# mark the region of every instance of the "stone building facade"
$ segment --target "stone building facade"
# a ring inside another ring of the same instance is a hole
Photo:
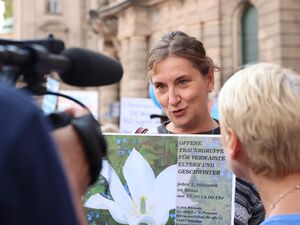
[[[181,30],[200,39],[204,44],[208,54],[221,69],[215,76],[215,94],[219,91],[223,83],[246,62],[242,59],[256,47],[257,51],[253,61],[260,61],[278,63],[300,72],[300,0],[294,0],[108,0],[106,1],[99,1],[100,5],[90,12],[93,27],[103,39],[103,50],[108,49],[122,62],[124,69],[124,77],[119,86],[109,87],[102,92],[103,99],[109,100],[110,93],[120,92],[117,96],[136,97],[147,97],[146,68],[147,52],[152,43],[156,41],[163,33],[172,30]],[[254,19],[247,20],[249,9],[254,9]],[[116,100],[111,97],[110,101]]]
[[[50,29],[56,36],[65,40],[68,46],[75,45],[90,48],[111,56],[121,61],[124,71],[123,79],[120,83],[100,88],[100,117],[103,122],[117,123],[118,117],[111,112],[113,107],[123,97],[148,97],[147,71],[146,67],[148,49],[163,33],[172,30],[181,30],[199,39],[203,42],[209,56],[214,60],[215,64],[221,67],[221,71],[215,74],[215,90],[213,94],[217,94],[223,83],[237,70],[246,63],[260,61],[277,63],[300,72],[300,0],[49,0],[60,2],[62,5],[60,14],[53,15],[45,14],[45,0],[25,0],[21,1],[14,1],[23,6],[17,6],[16,18],[17,38],[34,38],[44,36]]]
[[[1,37],[9,36],[15,39],[30,39],[45,38],[50,33],[54,34],[55,37],[63,40],[67,47],[76,46],[85,46],[87,42],[86,38],[87,16],[89,10],[85,1],[77,0],[71,0],[67,1],[63,0],[8,0],[13,2],[12,3],[13,28],[10,34],[2,34]]]

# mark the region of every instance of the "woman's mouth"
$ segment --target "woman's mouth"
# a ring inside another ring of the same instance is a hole
[[[179,110],[174,110],[172,111],[172,115],[176,117],[179,117],[183,115],[185,111],[184,109],[177,109]]]

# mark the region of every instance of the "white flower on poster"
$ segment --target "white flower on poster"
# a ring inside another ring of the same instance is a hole
[[[92,195],[85,203],[85,207],[97,209],[104,209],[108,210],[115,221],[122,224],[139,225],[137,224],[144,223],[150,225],[161,225],[166,224],[169,218],[169,211],[176,208],[176,196],[177,174],[177,165],[172,165],[163,170],[156,178],[153,170],[143,156],[137,151],[133,149],[130,154],[123,167],[123,174],[128,186],[130,194],[126,191],[117,174],[108,162],[104,159],[101,173],[109,182],[109,189],[113,200],[108,199],[99,194]]]

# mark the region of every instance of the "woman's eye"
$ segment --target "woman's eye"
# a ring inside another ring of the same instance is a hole
[[[155,89],[162,89],[166,86],[165,85],[161,84],[155,84],[154,87],[155,85]]]
[[[177,83],[179,83],[179,85],[186,85],[188,82],[188,80],[181,80]]]

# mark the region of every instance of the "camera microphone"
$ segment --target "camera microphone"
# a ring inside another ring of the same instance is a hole
[[[60,77],[64,82],[68,84],[82,87],[93,86],[99,86],[112,84],[117,82],[121,80],[123,73],[122,67],[120,63],[113,59],[90,50],[77,48],[70,48],[62,52],[62,55],[70,61],[70,65],[68,69],[60,73]]]
[[[122,65],[117,61],[111,58],[96,52],[87,49],[75,48],[66,49],[60,55],[48,53],[46,49],[38,45],[32,45],[29,49],[29,47],[22,48],[14,46],[0,46],[0,64],[17,66],[25,71],[29,68],[33,68],[37,70],[42,74],[49,73],[53,71],[56,71],[64,82],[68,84],[81,87],[98,86],[113,84],[121,80],[123,73]]]

